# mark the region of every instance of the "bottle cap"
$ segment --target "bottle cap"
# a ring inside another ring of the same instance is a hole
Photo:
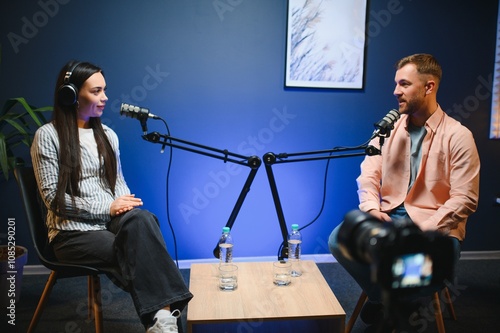
[[[292,224],[291,228],[292,226],[292,230],[298,230],[299,227],[298,224]]]
[[[229,233],[230,232],[230,228],[228,227],[223,227],[222,231],[223,229],[223,233]]]

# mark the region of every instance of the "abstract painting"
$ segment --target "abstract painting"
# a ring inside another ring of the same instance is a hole
[[[367,0],[288,0],[286,64],[286,70],[285,87],[340,88],[359,89],[363,88],[363,79],[365,44],[366,14]]]

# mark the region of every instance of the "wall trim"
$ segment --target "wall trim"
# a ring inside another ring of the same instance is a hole
[[[461,260],[496,260],[500,259],[500,251],[463,251],[461,254]],[[42,265],[25,265],[23,273],[25,275],[38,275],[49,274],[51,271]],[[312,260],[318,263],[335,263],[336,261],[332,255],[328,254],[318,254],[314,255],[302,255],[303,260]],[[209,259],[179,260],[179,269],[189,269],[192,264],[201,263],[216,263],[218,259],[213,258]],[[233,260],[236,262],[254,262],[258,261],[263,262],[272,261],[276,260],[276,256],[263,256],[259,257],[237,257]]]
[[[462,251],[461,254],[461,259],[468,260],[481,260],[496,259],[500,259],[500,251]]]

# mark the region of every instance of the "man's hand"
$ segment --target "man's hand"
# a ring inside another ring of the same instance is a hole
[[[124,213],[131,210],[136,207],[144,205],[141,199],[140,198],[136,198],[134,194],[127,194],[129,195],[124,195],[119,197],[114,201],[113,202],[110,207],[110,214],[112,217],[123,214]]]
[[[373,210],[368,211],[368,213],[375,217],[379,220],[380,220],[384,222],[391,222],[392,220],[389,216],[389,215],[385,213],[375,209],[371,209]]]

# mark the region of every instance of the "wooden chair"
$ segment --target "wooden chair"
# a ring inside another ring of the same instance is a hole
[[[435,292],[432,297],[433,301],[433,305],[435,314],[437,328],[439,333],[445,333],[445,329],[440,302],[439,292]],[[346,326],[345,333],[350,333],[353,327],[355,322],[361,311],[363,306],[367,299],[367,295],[363,292],[362,292],[357,302],[354,310]],[[446,286],[442,291],[444,295],[448,310],[453,320],[456,320],[456,316],[448,288]]]
[[[51,248],[48,244],[48,232],[45,223],[45,207],[41,204],[37,185],[32,167],[16,167],[14,173],[19,186],[29,229],[38,258],[44,266],[51,270],[50,274],[28,329],[28,333],[34,332],[53,287],[58,279],[64,278],[84,276],[88,276],[88,300],[89,320],[93,315],[95,322],[95,329],[96,333],[103,333],[100,278],[99,275],[105,273],[97,269],[81,265],[65,264],[58,262]]]

